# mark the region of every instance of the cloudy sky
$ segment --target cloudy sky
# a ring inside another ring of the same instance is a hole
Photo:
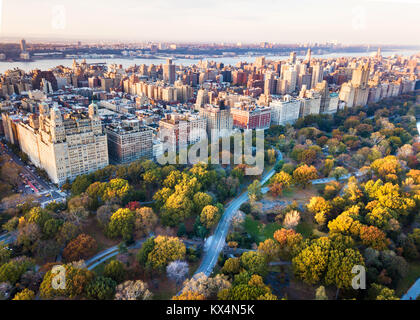
[[[408,44],[420,45],[420,0],[273,0],[119,0],[1,0],[1,23],[0,36],[34,37],[83,39],[182,41],[251,42],[265,41],[285,43],[296,42],[319,42],[336,40],[343,43],[363,43]]]

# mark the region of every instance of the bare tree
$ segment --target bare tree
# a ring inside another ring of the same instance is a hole
[[[148,300],[152,298],[152,293],[148,289],[147,284],[140,280],[134,281],[127,281],[117,286],[116,291],[115,300]]]
[[[178,286],[187,276],[189,271],[189,267],[187,262],[178,260],[172,262],[168,265],[166,269],[168,277],[169,278],[175,281]]]
[[[284,219],[283,224],[287,229],[294,229],[299,223],[301,218],[299,212],[295,210],[291,210],[293,211],[290,211],[286,214]]]

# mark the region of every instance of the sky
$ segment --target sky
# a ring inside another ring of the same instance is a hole
[[[420,0],[275,0],[91,0],[0,0],[0,37],[36,37],[60,39],[142,41],[195,42],[233,42],[252,43],[265,41],[279,43],[298,43],[334,41],[347,44],[397,44],[420,45]]]

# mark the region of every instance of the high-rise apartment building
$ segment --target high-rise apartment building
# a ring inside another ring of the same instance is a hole
[[[74,112],[63,115],[57,106],[50,108],[45,104],[40,105],[40,113],[38,121],[22,122],[18,123],[18,130],[19,140],[22,151],[28,155],[30,159],[36,166],[45,170],[53,183],[62,184],[68,180],[72,181],[79,175],[90,173],[105,167],[109,164],[106,134],[103,131],[96,104],[89,105],[89,114],[78,112]]]
[[[282,100],[278,99],[279,100],[274,100],[270,102],[271,114],[271,123],[277,125],[284,125],[290,123],[294,123],[299,117],[301,101],[293,98],[289,95],[285,95]]]
[[[207,132],[209,137],[213,134],[219,137],[229,135],[231,134],[233,127],[233,119],[229,109],[227,107],[223,106],[206,105],[206,106],[200,109],[200,116],[206,120]]]
[[[163,80],[168,83],[171,84],[172,84],[175,82],[176,78],[176,73],[175,64],[173,64],[172,59],[167,59],[167,63],[163,66]]]
[[[114,123],[106,126],[105,131],[107,135],[109,156],[111,163],[126,164],[143,158],[150,159],[153,157],[153,144],[152,140],[153,136],[153,129],[146,127],[140,125],[140,121],[136,119],[137,120],[124,120],[119,124]]]
[[[269,129],[271,122],[271,108],[267,107],[251,106],[247,105],[245,106],[235,107],[231,109],[231,113],[233,120],[233,126],[240,129]]]

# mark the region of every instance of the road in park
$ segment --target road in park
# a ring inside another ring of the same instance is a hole
[[[209,277],[216,264],[221,251],[225,245],[225,240],[230,227],[231,221],[234,215],[243,203],[248,202],[248,192],[246,191],[236,198],[232,200],[226,208],[224,213],[218,224],[214,233],[206,242],[205,246],[206,248],[203,259],[201,264],[195,273],[195,274],[202,273]],[[261,185],[264,185],[275,173],[274,166],[273,169],[264,175],[261,181]],[[278,151],[277,163],[283,159],[283,155]]]

